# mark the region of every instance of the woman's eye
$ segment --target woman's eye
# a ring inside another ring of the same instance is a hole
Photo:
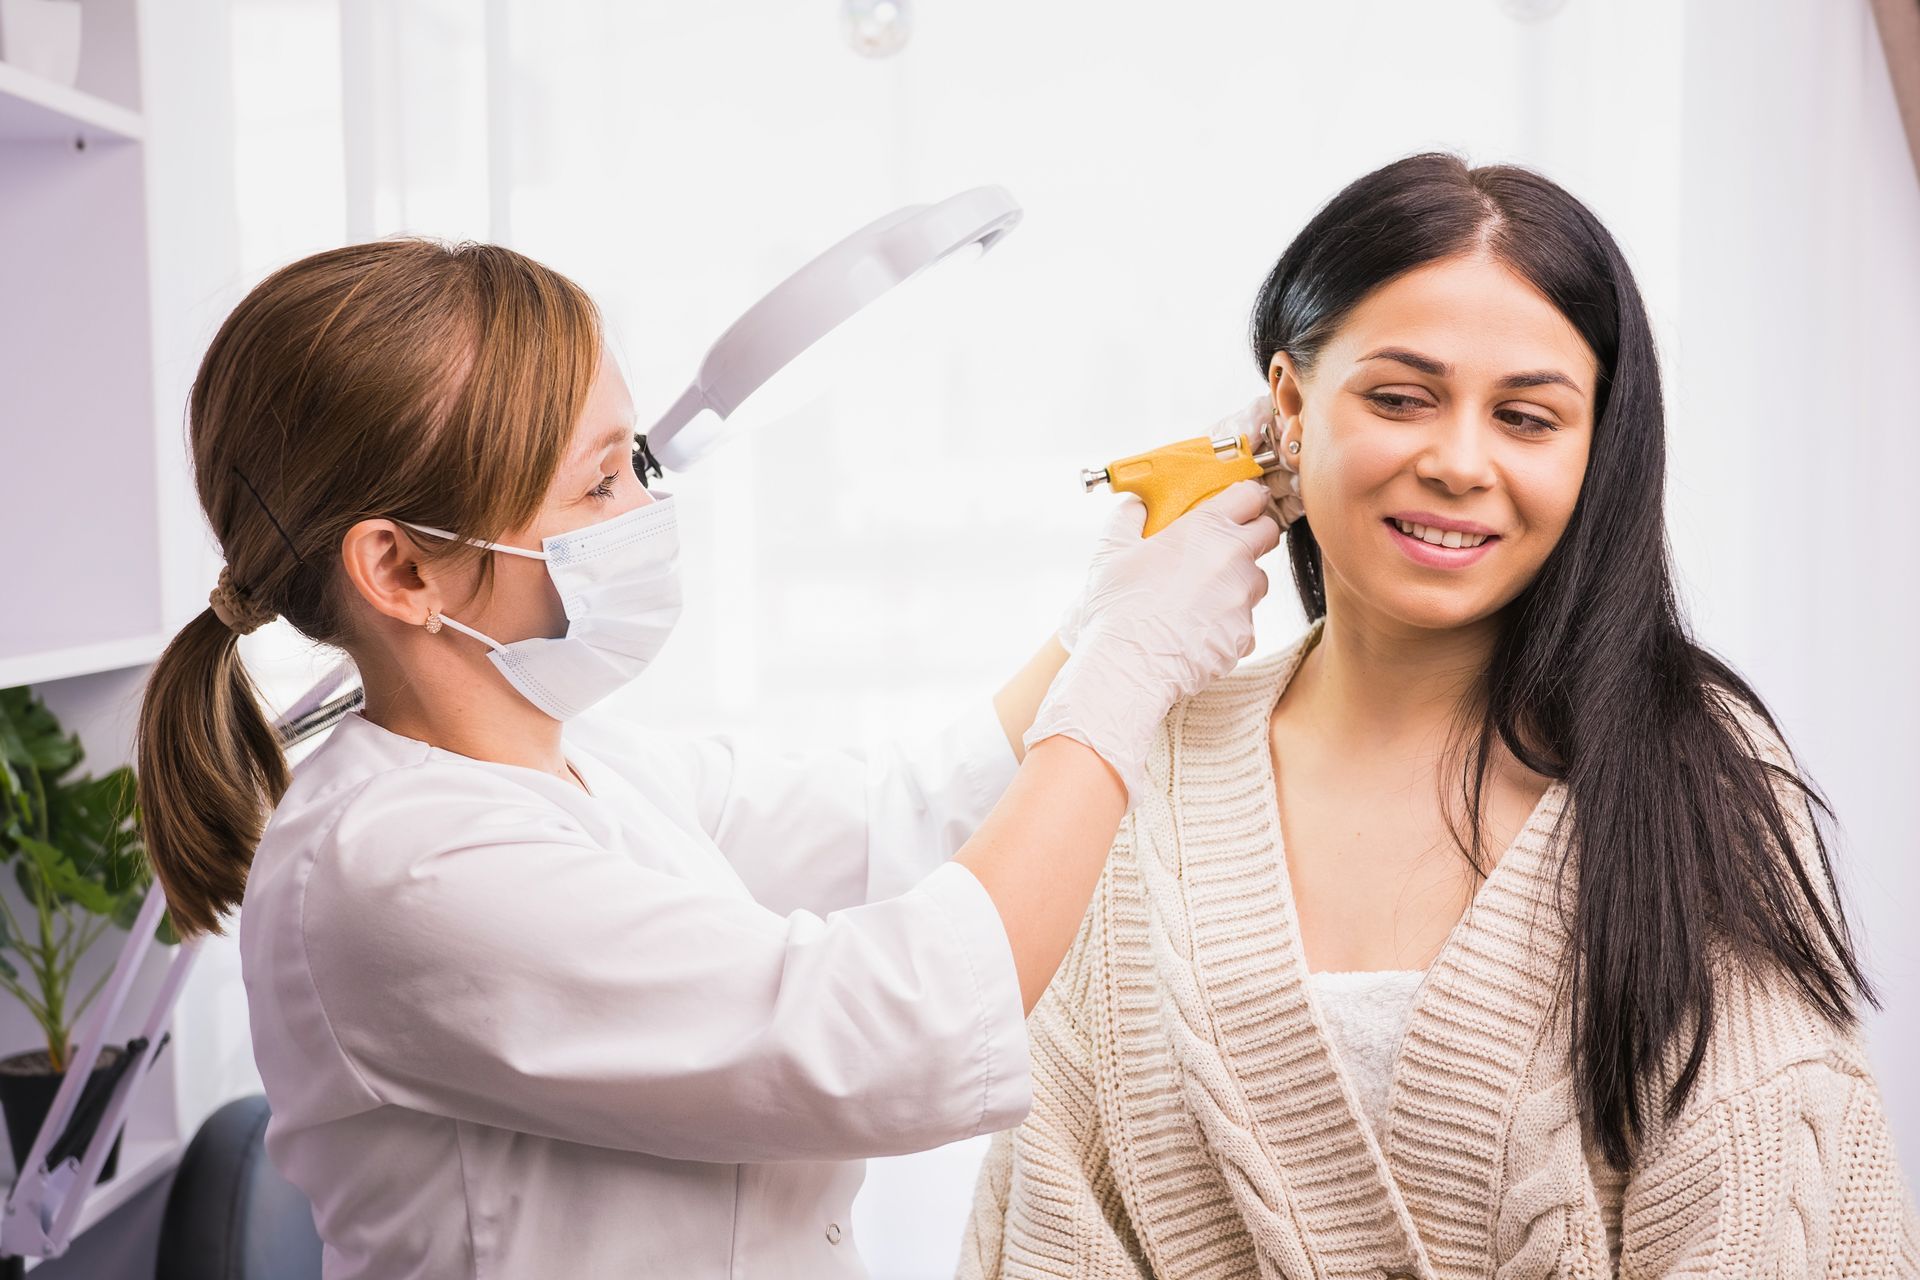
[[[612,486],[617,476],[609,474],[603,477],[601,483],[589,492],[589,496],[598,499],[611,499],[614,495]]]
[[[1511,409],[1495,411],[1502,421],[1519,419],[1509,424],[1519,428],[1525,435],[1542,435],[1559,430],[1556,425],[1538,416]]]
[[[1366,398],[1389,413],[1404,413],[1426,407],[1426,402],[1416,397],[1383,392],[1367,393]]]

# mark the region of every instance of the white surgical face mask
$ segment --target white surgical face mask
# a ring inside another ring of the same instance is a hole
[[[543,539],[541,552],[475,539],[459,540],[498,551],[544,561],[570,621],[562,638],[535,637],[503,644],[443,614],[441,622],[490,646],[489,660],[526,699],[556,720],[568,720],[633,680],[661,650],[681,611],[676,508],[670,494],[658,494],[653,502],[604,521]],[[455,539],[458,535],[431,527],[400,521],[422,532]]]

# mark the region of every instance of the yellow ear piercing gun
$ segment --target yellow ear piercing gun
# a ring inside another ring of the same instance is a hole
[[[1143,537],[1155,534],[1197,504],[1239,480],[1261,478],[1284,466],[1274,445],[1271,404],[1262,411],[1235,415],[1233,426],[1257,419],[1257,425],[1246,431],[1184,440],[1082,472],[1083,489],[1088,493],[1105,484],[1115,492],[1137,494],[1148,508]],[[1292,454],[1298,454],[1298,442],[1291,445]]]

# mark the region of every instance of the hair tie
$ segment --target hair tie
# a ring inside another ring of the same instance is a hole
[[[278,611],[261,601],[253,601],[246,590],[232,581],[230,566],[222,566],[216,588],[210,593],[209,604],[221,622],[238,635],[249,634],[278,616]]]

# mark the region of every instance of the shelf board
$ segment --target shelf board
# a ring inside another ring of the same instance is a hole
[[[145,135],[144,120],[138,112],[0,62],[0,142],[71,142],[76,135],[99,141],[140,141]]]
[[[172,1171],[184,1153],[184,1144],[175,1140],[155,1139],[136,1141],[123,1139],[116,1176],[110,1181],[96,1185],[83,1208],[75,1226],[74,1235],[76,1239],[96,1224]],[[25,1270],[33,1270],[43,1260],[29,1257],[25,1262]]]
[[[154,661],[172,638],[171,632],[58,650],[0,657],[0,688],[39,683],[75,676],[125,669]]]

